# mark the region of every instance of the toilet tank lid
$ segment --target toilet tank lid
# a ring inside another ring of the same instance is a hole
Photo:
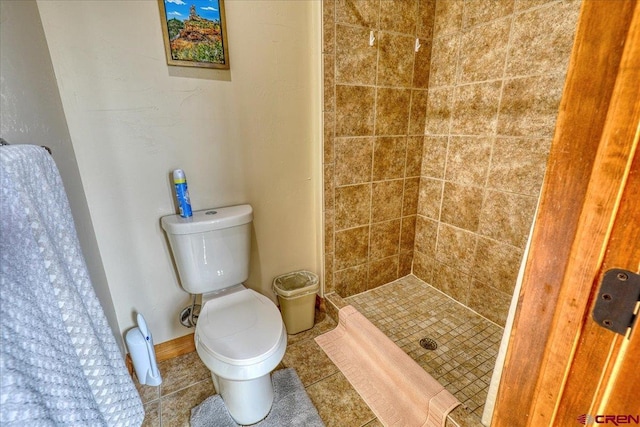
[[[252,208],[249,204],[226,207],[207,209],[192,212],[193,216],[188,218],[184,218],[179,215],[169,215],[161,218],[161,223],[164,230],[169,234],[191,234],[217,230],[242,225],[251,222],[253,218]]]

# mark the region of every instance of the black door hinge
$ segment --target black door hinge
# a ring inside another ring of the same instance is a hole
[[[636,273],[621,269],[610,269],[605,273],[603,277],[595,306],[592,314],[595,321],[601,326],[614,332],[627,336],[627,332],[637,323],[638,313],[640,306],[640,275]]]

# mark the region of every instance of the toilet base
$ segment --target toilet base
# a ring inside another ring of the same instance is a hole
[[[236,423],[243,425],[255,424],[265,418],[271,409],[274,397],[274,393],[270,373],[252,380],[230,380],[217,376],[212,371],[212,377],[215,388],[221,396],[230,414]]]

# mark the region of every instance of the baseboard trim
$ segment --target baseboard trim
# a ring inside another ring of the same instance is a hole
[[[195,349],[194,334],[192,333],[187,335],[168,341],[155,345],[154,348],[156,355],[156,359],[158,363],[169,359],[193,352]],[[127,354],[125,360],[126,366],[130,374],[133,374],[133,363],[129,354]]]

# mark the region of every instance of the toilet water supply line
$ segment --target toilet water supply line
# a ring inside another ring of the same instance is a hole
[[[197,295],[193,294],[193,298],[192,305],[184,308],[180,314],[180,321],[183,326],[190,328],[192,328],[196,326],[200,309],[200,305],[196,303]]]

